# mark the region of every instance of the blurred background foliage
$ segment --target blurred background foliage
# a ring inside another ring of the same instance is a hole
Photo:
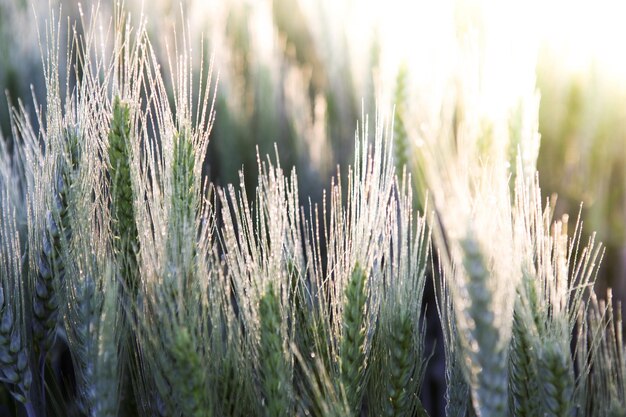
[[[180,22],[186,22],[190,44],[197,53],[198,74],[201,52],[219,75],[216,122],[212,133],[206,170],[216,184],[239,183],[238,170],[245,168],[245,185],[249,193],[256,185],[257,155],[278,153],[283,167],[296,167],[299,176],[301,197],[318,203],[338,165],[347,166],[352,157],[355,129],[363,114],[387,113],[396,105],[395,134],[408,140],[397,142],[396,159],[411,165],[413,150],[421,144],[419,131],[431,128],[446,97],[449,36],[460,22],[442,20],[448,11],[436,2],[400,2],[304,0],[188,0],[181,5],[177,0],[125,1],[135,17],[142,13],[147,17],[150,35],[165,66],[175,44],[171,29],[178,27],[177,36],[183,36]],[[621,53],[615,46],[620,38],[616,14],[603,3],[590,9],[592,2],[556,3],[539,7],[537,18],[527,29],[528,42],[539,45],[536,57],[536,85],[540,94],[539,129],[542,138],[538,162],[541,185],[546,198],[558,193],[557,217],[566,212],[575,217],[581,203],[585,234],[595,231],[607,248],[598,285],[614,287],[618,299],[626,300],[626,66],[611,60]],[[49,17],[48,1],[0,0],[0,85],[14,105],[20,97],[27,108],[35,110],[31,94],[42,103],[45,96],[38,30]],[[75,0],[51,1],[53,9],[81,20],[81,8]],[[8,105],[0,106],[0,124],[5,140],[11,141]],[[103,2],[100,9],[112,9],[112,2]],[[89,14],[91,5],[84,4],[82,13]],[[103,31],[112,23],[102,21]],[[456,13],[472,13],[471,8]]]
[[[594,66],[584,73],[568,73],[566,69],[558,66],[548,55],[538,62],[538,86],[541,91],[542,98],[539,116],[542,139],[538,165],[543,191],[558,194],[559,211],[575,214],[581,202],[585,233],[595,232],[607,248],[598,284],[616,288],[620,298],[624,301],[626,277],[626,106],[626,91],[620,83],[603,77],[602,69]]]

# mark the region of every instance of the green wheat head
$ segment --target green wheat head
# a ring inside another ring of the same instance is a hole
[[[0,274],[1,278],[0,295],[0,381],[7,385],[12,396],[19,402],[31,407],[31,387],[33,383],[33,372],[31,368],[30,348],[24,318],[23,286],[25,282],[24,269],[20,239],[17,228],[16,217],[16,208],[9,198],[8,185],[5,178],[0,178],[0,205],[3,209],[0,225]]]
[[[65,276],[65,262],[63,258],[64,254],[61,243],[61,235],[65,230],[62,225],[57,224],[53,217],[52,212],[48,212],[46,229],[43,233],[42,242],[42,248],[38,263],[38,269],[35,287],[33,305],[33,314],[34,318],[33,329],[35,342],[40,352],[46,352],[51,348],[55,338],[59,312],[60,296],[60,280]],[[60,202],[62,211],[64,203]],[[64,187],[62,182],[59,187]]]
[[[570,416],[574,415],[574,389],[575,383],[573,366],[571,357],[566,345],[565,347],[558,339],[557,341],[545,340],[540,347],[538,364],[540,368],[539,375],[539,382],[540,390],[543,400],[543,415],[550,416]]]
[[[112,229],[114,238],[113,243],[118,261],[122,266],[123,276],[128,280],[127,284],[131,287],[135,285],[132,280],[137,273],[137,253],[138,249],[137,230],[135,220],[134,199],[131,176],[130,157],[131,125],[129,104],[123,102],[117,95],[113,101],[112,110],[111,127],[109,137],[109,157],[111,184],[111,216],[113,220]]]
[[[347,401],[354,413],[358,415],[360,406],[365,372],[365,348],[367,285],[367,275],[358,264],[354,268],[352,274],[345,291],[345,298],[343,324],[343,331],[340,348],[340,371],[342,388],[346,394]]]
[[[71,303],[67,306],[67,324],[66,328],[68,339],[77,373],[78,387],[80,395],[80,406],[85,413],[91,416],[116,416],[119,408],[120,394],[119,390],[120,356],[118,350],[120,336],[121,304],[117,297],[117,284],[115,280],[115,272],[110,265],[98,271],[93,264],[85,269],[88,273],[77,279],[72,285]],[[103,279],[94,280],[92,274],[97,271]]]
[[[259,361],[261,365],[261,384],[264,397],[264,405],[267,416],[286,416],[291,414],[291,377],[289,370],[289,366],[284,354],[281,320],[281,314],[279,300],[271,281],[266,291],[260,300],[259,307],[260,329]]]
[[[173,369],[168,377],[178,404],[179,409],[184,417],[208,417],[212,415],[209,404],[207,402],[207,393],[201,358],[196,349],[196,345],[187,329],[182,325],[176,332],[171,349],[171,353]]]
[[[524,276],[516,301],[513,318],[512,337],[509,353],[509,376],[510,410],[513,415],[528,416],[540,415],[540,403],[532,399],[539,396],[538,359],[536,344],[540,324],[534,320],[533,313],[536,309],[535,304],[532,300],[534,293],[534,283]]]
[[[391,251],[393,255],[386,271],[385,285],[380,289],[384,294],[369,362],[370,373],[379,377],[368,379],[368,396],[377,400],[370,405],[372,413],[377,415],[396,416],[424,415],[425,411],[419,399],[419,394],[427,363],[424,350],[425,336],[425,326],[423,322],[422,300],[426,277],[426,265],[429,255],[430,237],[424,217],[413,218],[413,197],[409,186],[410,176],[397,181],[395,187],[398,197],[392,204],[391,214]]]
[[[471,235],[460,242],[464,253],[464,267],[468,277],[467,289],[470,299],[470,305],[466,313],[473,322],[471,331],[473,339],[477,344],[473,359],[480,370],[476,376],[477,380],[472,380],[472,387],[476,387],[474,393],[481,415],[506,415],[507,405],[507,372],[506,365],[508,358],[507,352],[500,344],[499,337],[500,331],[494,321],[493,304],[493,295],[488,285],[488,267],[477,242]]]
[[[37,265],[38,269],[34,284],[33,314],[34,318],[33,329],[33,337],[40,353],[44,354],[50,350],[55,340],[59,315],[59,307],[62,302],[61,284],[65,276],[66,264],[69,258],[70,241],[72,233],[72,215],[70,206],[77,198],[73,195],[79,160],[79,135],[74,129],[64,129],[61,141],[56,173],[53,173],[55,182],[53,186],[52,207],[46,211],[45,229],[42,234],[42,245]]]
[[[586,341],[575,337],[575,327],[581,311],[585,309],[585,300],[595,279],[597,261],[602,258],[602,250],[592,237],[578,255],[574,252],[580,242],[580,227],[577,223],[573,237],[568,237],[567,218],[553,222],[551,205],[542,208],[540,191],[537,180],[527,183],[520,179],[516,185],[516,215],[518,223],[526,226],[519,236],[524,246],[522,254],[524,274],[514,315],[514,337],[511,348],[513,374],[510,381],[514,408],[528,411],[533,410],[543,415],[575,415],[585,407],[582,395],[584,382],[589,376],[589,369],[582,363],[576,372],[570,346],[577,345],[577,350],[584,350]],[[543,402],[533,404],[526,399],[534,392],[538,392]]]
[[[407,132],[406,120],[409,116],[407,106],[408,96],[408,69],[406,65],[402,65],[398,71],[396,78],[396,84],[394,98],[395,107],[393,125],[394,129],[393,133],[395,165],[400,173],[405,167],[410,168],[408,165],[409,161],[410,144]]]

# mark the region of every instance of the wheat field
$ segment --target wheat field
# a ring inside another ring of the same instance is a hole
[[[417,142],[412,137],[406,67],[394,77],[393,110],[345,110],[355,128],[335,170],[317,164],[331,178],[308,197],[302,193],[325,178],[293,168],[293,161],[282,157],[284,143],[277,141],[273,153],[257,148],[255,159],[230,181],[213,181],[211,160],[237,148],[216,150],[212,142],[225,106],[219,94],[235,94],[232,80],[221,81],[216,61],[191,34],[186,16],[164,55],[147,18],[119,5],[82,11],[78,22],[54,9],[39,30],[45,97],[9,102],[9,132],[0,138],[0,401],[3,415],[20,416],[436,416],[426,396],[427,374],[437,364],[428,314],[436,316],[441,339],[445,416],[626,416],[626,353],[620,304],[610,291],[595,291],[605,249],[594,234],[583,233],[582,210],[561,216],[555,199],[543,197],[539,170],[539,96],[532,76],[502,101],[485,105],[489,91],[502,87],[480,78],[482,52],[471,36],[461,38],[457,94],[444,98]],[[254,125],[262,135],[276,131],[260,122]],[[308,151],[314,161],[313,140]]]

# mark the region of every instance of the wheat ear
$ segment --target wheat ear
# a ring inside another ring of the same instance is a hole
[[[109,155],[111,186],[111,216],[113,221],[112,228],[114,236],[114,246],[117,258],[129,289],[136,289],[135,276],[137,272],[137,260],[136,256],[138,248],[137,230],[134,211],[130,164],[130,140],[131,132],[130,109],[129,105],[116,96],[113,103],[113,111],[109,136]]]
[[[42,248],[38,259],[33,301],[33,338],[42,358],[49,351],[55,340],[58,321],[60,300],[59,287],[65,276],[66,262],[65,257],[71,235],[70,204],[72,184],[78,161],[78,136],[73,132],[67,130],[65,135],[64,148],[65,155],[60,158],[53,199],[53,208],[46,213],[46,223],[42,238]]]
[[[38,261],[38,269],[35,280],[35,289],[33,299],[33,339],[41,355],[45,355],[52,345],[55,337],[59,310],[59,282],[65,274],[65,268],[61,239],[62,228],[57,225],[50,210],[46,215],[46,227],[43,233],[41,250]],[[63,183],[59,180],[59,187],[63,187]]]
[[[265,401],[265,410],[268,417],[290,416],[291,407],[290,401],[291,389],[291,378],[288,372],[289,367],[285,358],[281,328],[281,318],[280,303],[271,280],[266,291],[259,301],[260,332],[259,360],[261,368],[262,389]]]
[[[345,300],[343,320],[343,331],[340,349],[340,361],[341,381],[347,401],[355,415],[359,414],[361,404],[362,386],[365,368],[365,356],[366,302],[367,294],[366,289],[367,275],[358,264],[354,268],[345,291]]]
[[[115,279],[115,271],[110,264],[98,266],[90,264],[88,259],[82,266],[86,275],[77,278],[71,285],[66,323],[66,329],[76,372],[81,406],[84,413],[91,417],[114,417],[118,415],[120,394],[119,389],[120,354],[118,350],[120,333],[121,303],[118,298],[118,284]],[[92,275],[100,275],[97,279],[93,279]]]
[[[391,340],[387,340],[389,352],[389,365],[388,369],[382,371],[389,376],[386,386],[385,398],[387,403],[383,410],[385,416],[403,416],[408,415],[411,406],[412,396],[416,394],[410,390],[412,380],[414,376],[414,369],[417,365],[418,359],[413,346],[413,324],[409,315],[404,312],[393,318],[389,335]]]
[[[506,416],[508,408],[507,375],[507,350],[500,346],[500,332],[494,323],[493,300],[493,293],[489,285],[489,271],[478,243],[471,235],[461,241],[461,246],[464,254],[463,263],[468,279],[467,288],[470,302],[467,312],[473,323],[470,330],[473,339],[476,343],[476,349],[472,354],[474,361],[480,370],[470,383],[475,400],[474,404],[479,410],[480,416]]]
[[[14,398],[23,404],[27,404],[29,400],[29,392],[32,381],[32,375],[29,365],[28,347],[25,345],[23,336],[18,326],[17,319],[12,307],[6,301],[4,289],[0,287],[0,380],[10,385],[10,391]]]
[[[543,406],[543,415],[549,417],[567,417],[574,416],[573,397],[575,382],[574,378],[572,361],[568,347],[563,345],[560,340],[552,340],[549,338],[544,341],[540,347],[539,356],[539,373],[540,389]]]
[[[407,116],[406,111],[408,75],[408,70],[406,65],[402,65],[399,70],[396,77],[396,85],[394,97],[395,107],[393,125],[393,139],[395,163],[398,172],[402,172],[408,163],[409,144],[405,120]]]
[[[207,394],[205,380],[201,358],[190,333],[184,326],[180,326],[176,331],[171,349],[171,356],[173,360],[172,373],[169,377],[171,378],[171,386],[180,410],[184,417],[209,417],[212,415],[211,410],[207,401]]]
[[[36,417],[31,397],[31,385],[33,385],[33,376],[30,365],[30,348],[24,327],[23,307],[24,261],[22,257],[20,238],[17,227],[16,216],[16,208],[11,200],[6,178],[0,176],[0,232],[0,382],[6,383],[10,392],[16,400],[25,405],[28,417]]]
[[[111,125],[109,132],[109,169],[111,204],[110,208],[111,216],[111,229],[113,236],[113,249],[117,265],[116,269],[124,281],[120,291],[123,300],[122,325],[124,332],[120,340],[123,362],[128,368],[121,376],[122,387],[133,379],[133,372],[136,372],[139,349],[136,340],[131,336],[133,307],[139,286],[139,273],[137,259],[139,247],[137,226],[135,221],[134,198],[131,173],[131,132],[130,105],[116,96],[113,101]],[[134,384],[130,395],[126,396],[127,390],[123,388],[122,409],[134,410],[136,406],[134,402],[138,384]]]
[[[175,135],[173,148],[174,156],[171,175],[172,187],[171,205],[169,216],[168,245],[168,254],[173,267],[179,269],[176,274],[184,279],[180,290],[186,293],[193,267],[196,251],[196,213],[198,205],[198,201],[195,184],[194,168],[195,162],[195,154],[193,144],[186,133],[182,132]]]
[[[534,286],[535,282],[525,276],[517,297],[513,315],[512,335],[509,353],[509,384],[511,413],[515,416],[540,416],[540,403],[536,400],[539,396],[538,359],[535,346],[537,338],[537,325],[533,317],[533,310],[536,304],[531,301],[536,297]]]

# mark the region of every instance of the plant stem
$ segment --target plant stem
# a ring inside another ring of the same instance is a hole
[[[27,401],[29,402],[24,403],[24,406],[28,417],[38,417],[36,412],[31,401]]]

